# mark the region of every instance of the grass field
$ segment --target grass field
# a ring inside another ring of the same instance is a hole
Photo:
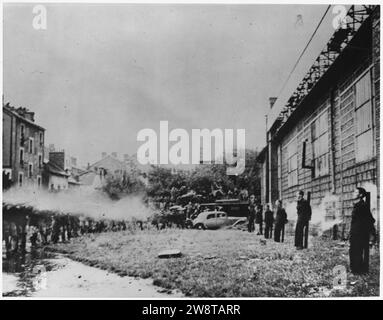
[[[355,276],[348,274],[348,282],[346,290],[333,290],[333,268],[338,265],[343,265],[348,269],[348,243],[312,238],[308,250],[296,251],[289,236],[283,244],[268,240],[265,244],[262,237],[251,233],[235,230],[219,230],[215,231],[168,229],[163,231],[151,230],[132,232],[121,232],[94,234],[75,239],[70,243],[53,245],[49,249],[65,253],[75,260],[120,274],[145,278],[152,278],[154,284],[167,289],[180,289],[186,296],[201,297],[317,297],[340,296],[379,296],[379,253],[370,254],[370,274],[366,276]],[[183,253],[181,258],[160,259],[156,256],[164,249],[179,249]]]

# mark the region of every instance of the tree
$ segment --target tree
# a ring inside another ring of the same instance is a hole
[[[106,182],[101,189],[109,195],[111,199],[117,200],[122,198],[127,195],[132,194],[139,193],[144,190],[144,185],[142,181],[135,175],[130,175],[124,174],[122,178],[120,177],[108,177]]]
[[[188,182],[188,178],[189,174],[185,171],[175,171],[171,169],[158,166],[152,166],[151,170],[148,174],[148,179],[149,185],[147,189],[147,195],[150,197],[170,197],[174,187],[177,191],[183,189],[187,190]],[[177,194],[178,197],[181,194]]]

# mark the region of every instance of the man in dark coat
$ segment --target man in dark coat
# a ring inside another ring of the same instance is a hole
[[[268,204],[266,205],[265,216],[265,238],[267,239],[272,238],[272,232],[274,220],[273,213],[270,209],[270,205]]]
[[[57,216],[53,216],[52,219],[51,230],[52,228],[52,235],[51,239],[54,244],[58,242],[59,238],[60,230],[60,226],[59,217]]]
[[[253,232],[255,228],[254,226],[255,216],[256,206],[255,201],[255,197],[256,196],[252,195],[250,197],[248,209],[248,232]]]
[[[258,226],[258,230],[257,235],[262,235],[263,233],[263,209],[261,204],[258,204],[256,208],[256,223]]]
[[[370,235],[375,232],[374,225],[375,220],[373,217],[367,204],[364,200],[367,194],[366,190],[363,188],[357,188],[354,193],[354,197],[355,201],[352,216],[350,234],[350,249],[349,253],[350,257],[350,268],[352,273],[359,274],[368,273],[369,265],[369,243]]]
[[[305,191],[301,190],[297,192],[297,213],[298,217],[295,232],[295,247],[299,250],[307,247],[308,230],[309,222],[311,219],[311,213],[312,215],[311,207],[307,200],[304,199],[304,192]]]
[[[282,206],[282,201],[277,199],[276,204],[275,227],[274,236],[274,241],[277,242],[284,242],[284,233],[285,225],[287,222],[287,215],[285,210]]]

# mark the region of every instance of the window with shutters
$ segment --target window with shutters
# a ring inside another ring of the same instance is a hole
[[[373,123],[372,115],[371,92],[371,85],[370,72],[368,72],[356,83],[355,88],[355,156],[356,162],[359,162],[367,160],[373,157],[373,129],[372,131]]]
[[[28,148],[28,152],[32,154],[34,153],[34,148],[33,150],[34,144],[34,140],[31,136],[29,139]]]
[[[18,177],[18,181],[19,187],[22,187],[23,185],[23,173],[21,172],[19,172]]]
[[[33,164],[31,163],[29,163],[28,168],[28,177],[31,178],[33,177]]]
[[[24,124],[21,124],[20,127],[20,146],[23,146],[25,141],[25,128]]]
[[[43,158],[41,153],[39,153],[38,156],[38,167],[40,170],[43,166]]]
[[[41,176],[37,176],[37,187],[40,188],[41,187],[41,183],[42,179]]]
[[[41,147],[42,147],[44,142],[43,137],[43,132],[39,132],[39,142]]]
[[[315,177],[323,176],[329,174],[329,145],[328,122],[328,112],[326,111],[318,117],[311,125],[311,131],[313,151],[313,157],[315,168]]]
[[[294,186],[298,184],[298,162],[297,145],[297,141],[298,140],[294,139],[287,145],[288,173],[288,187],[290,187]]]
[[[24,148],[20,148],[19,151],[19,162],[21,166],[24,164]]]

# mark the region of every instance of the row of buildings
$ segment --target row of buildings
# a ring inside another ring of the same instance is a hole
[[[116,152],[109,155],[104,152],[101,155],[101,159],[92,164],[88,164],[86,168],[81,168],[77,166],[77,159],[66,155],[64,150],[56,150],[53,144],[45,146],[45,129],[35,122],[35,113],[23,107],[16,108],[11,106],[8,103],[3,106],[3,191],[13,186],[24,187],[26,186],[40,188],[45,188],[51,191],[58,191],[81,186],[87,186],[96,189],[100,189],[105,182],[107,177],[116,178],[122,178],[136,169],[133,157],[124,154],[124,160],[118,160]]]
[[[35,122],[35,113],[23,107],[15,108],[8,103],[3,106],[3,190],[15,186],[23,187],[26,186],[31,186],[39,188],[44,186],[51,190],[60,190],[79,185],[78,181],[74,179],[69,169],[65,164],[65,151],[55,151],[53,146],[45,147],[45,129]]]
[[[379,169],[380,147],[380,6],[353,5],[349,8],[344,25],[336,30],[295,91],[286,102],[275,98],[270,98],[270,110],[267,116],[267,142],[257,159],[261,165],[261,202],[266,203],[281,199],[286,203],[293,203],[297,191],[302,189],[309,193],[314,214],[324,215],[325,220],[340,219],[347,231],[353,204],[352,193],[356,187],[365,187],[370,194],[370,204],[373,214],[379,219],[380,167]]]

